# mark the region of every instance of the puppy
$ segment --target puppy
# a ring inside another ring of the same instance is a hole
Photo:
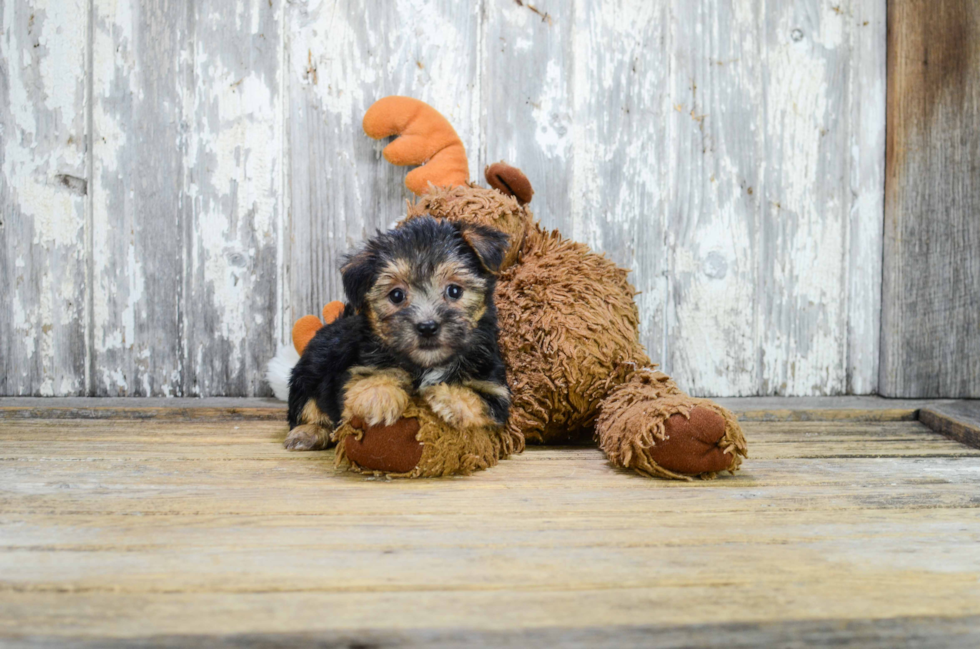
[[[328,447],[333,429],[343,421],[358,420],[368,425],[391,425],[401,417],[413,394],[420,394],[439,417],[455,428],[503,425],[508,415],[510,396],[497,340],[498,330],[493,295],[498,270],[507,247],[507,235],[481,225],[456,224],[423,215],[370,240],[361,251],[348,258],[341,270],[347,303],[342,316],[316,333],[291,373],[289,401],[289,435],[284,445],[291,450],[314,450]]]

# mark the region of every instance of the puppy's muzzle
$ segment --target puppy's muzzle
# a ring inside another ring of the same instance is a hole
[[[424,338],[429,338],[438,334],[440,327],[439,323],[433,320],[430,320],[416,323],[415,327],[417,332]]]

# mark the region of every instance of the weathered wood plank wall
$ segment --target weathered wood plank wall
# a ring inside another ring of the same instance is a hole
[[[95,0],[92,73],[93,93],[91,218],[92,256],[89,392],[99,395],[255,394],[264,391],[261,368],[274,351],[281,318],[284,221],[280,9],[261,2],[229,4],[219,1],[189,3],[183,0]]]
[[[634,271],[646,345],[663,367],[694,393],[710,395],[870,393],[877,389],[884,164],[885,0],[716,1],[646,0],[551,2],[295,1],[78,0],[74,3],[4,0],[0,118],[3,128],[0,245],[4,308],[0,313],[1,394],[266,395],[260,369],[296,318],[339,296],[338,257],[369,233],[396,220],[404,208],[403,170],[391,168],[360,130],[361,115],[376,98],[392,93],[417,95],[448,115],[467,146],[475,178],[487,163],[503,158],[523,168],[538,190],[532,206],[541,220],[603,251]]]
[[[889,132],[886,191],[881,364],[880,388],[883,395],[910,397],[980,397],[980,7],[976,2],[893,0],[889,3],[888,114]]]
[[[85,71],[90,8],[84,0],[62,3],[56,11],[46,12],[39,1],[1,0],[3,32],[0,41],[0,261],[0,394],[82,394],[86,392],[88,263],[86,194],[88,166],[86,108],[90,91]]]

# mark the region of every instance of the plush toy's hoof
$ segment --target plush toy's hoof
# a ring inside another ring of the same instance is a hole
[[[359,439],[354,434],[344,438],[344,449],[346,456],[361,468],[388,473],[410,473],[417,465],[422,456],[423,446],[416,438],[420,428],[419,422],[413,418],[403,418],[388,426],[379,425],[367,427],[361,419],[353,419],[350,426],[362,432]]]
[[[728,469],[733,459],[719,444],[726,432],[726,420],[719,414],[705,407],[697,406],[690,411],[690,419],[680,414],[672,414],[664,423],[665,439],[658,441],[648,452],[651,459],[663,468],[676,473],[688,475],[696,475],[706,473],[717,473]]]
[[[679,391],[673,381],[662,372],[636,372],[627,382],[615,388],[604,400],[596,428],[600,446],[613,464],[653,477],[688,480],[694,477],[711,478],[723,471],[736,472],[747,453],[746,443],[740,426],[732,413],[711,401],[691,397]]]

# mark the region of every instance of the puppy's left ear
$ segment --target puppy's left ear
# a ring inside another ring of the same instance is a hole
[[[508,248],[508,235],[496,229],[476,224],[462,223],[458,226],[461,237],[474,252],[485,269],[493,274],[498,272]]]
[[[358,313],[363,310],[368,292],[373,284],[376,269],[375,256],[370,250],[366,249],[347,257],[341,269],[343,286],[348,301]]]

